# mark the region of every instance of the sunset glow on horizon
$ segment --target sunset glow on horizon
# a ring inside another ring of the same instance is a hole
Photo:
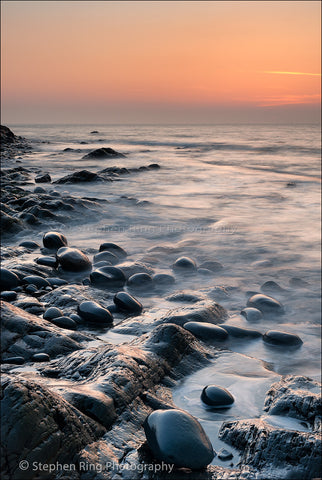
[[[189,1],[141,1],[22,1],[2,1],[2,121],[10,123],[74,123],[163,122],[182,121],[190,123],[228,121],[299,121],[315,122],[319,121],[320,97],[320,1]]]

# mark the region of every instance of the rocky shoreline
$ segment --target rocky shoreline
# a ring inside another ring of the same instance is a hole
[[[2,394],[1,398],[2,452],[1,476],[6,480],[53,479],[98,480],[191,479],[195,480],[236,479],[244,480],[313,479],[320,475],[321,419],[320,384],[306,377],[283,376],[268,389],[263,409],[265,414],[260,417],[223,422],[218,437],[227,443],[227,452],[214,452],[210,441],[198,421],[174,404],[171,392],[184,377],[214,362],[220,362],[221,354],[230,352],[225,342],[230,338],[248,339],[259,338],[264,342],[288,348],[300,348],[302,341],[298,336],[277,331],[259,332],[255,329],[243,329],[227,324],[228,311],[215,301],[194,292],[171,292],[169,286],[175,285],[177,275],[190,275],[197,270],[208,275],[223,267],[217,262],[198,265],[191,259],[156,247],[149,252],[150,256],[161,254],[171,262],[173,275],[155,274],[150,263],[129,261],[125,249],[110,242],[86,252],[69,245],[63,229],[72,220],[90,221],[103,200],[44,191],[38,186],[31,192],[24,188],[32,176],[45,183],[51,182],[45,172],[15,164],[32,146],[2,126],[1,131],[3,166],[2,175],[2,230],[9,244],[1,251],[5,265],[1,270],[1,312]],[[159,169],[158,163],[132,169],[108,168],[95,173],[84,170],[63,177],[55,183],[118,181],[122,176]],[[284,315],[284,306],[276,299],[263,293],[251,292],[242,314],[248,320],[268,314]],[[136,293],[150,289],[159,292],[160,296],[173,303],[175,307],[158,315],[136,299]],[[224,389],[205,385],[202,399],[210,408],[227,407],[236,400]],[[99,335],[108,329],[124,337],[126,343],[112,344]],[[227,468],[210,464],[215,454],[227,460]],[[232,462],[229,445],[240,451],[240,462]],[[33,240],[34,231],[44,233],[42,246]],[[25,232],[26,240],[16,245],[15,234]],[[112,149],[104,153],[113,156],[120,155]],[[53,465],[51,472],[39,465]],[[284,428],[276,418],[284,420]]]

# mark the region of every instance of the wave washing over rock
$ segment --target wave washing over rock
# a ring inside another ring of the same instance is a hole
[[[314,129],[298,132],[279,128],[279,144],[274,139],[278,133],[271,127],[215,127],[63,127],[16,127],[22,137],[1,126],[2,180],[1,350],[2,362],[1,428],[1,478],[8,480],[52,479],[91,480],[281,480],[314,480],[321,473],[321,397],[319,343],[318,237],[314,222],[317,217],[316,138]]]

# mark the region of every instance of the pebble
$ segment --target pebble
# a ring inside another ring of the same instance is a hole
[[[25,363],[25,359],[24,358],[20,356],[18,356],[9,358],[3,360],[3,363],[19,365],[21,365]]]
[[[54,257],[47,256],[44,256],[40,257],[35,260],[37,264],[42,265],[48,266],[54,268],[56,268],[58,264],[57,259]]]
[[[30,293],[28,294],[33,294],[38,291],[38,289],[34,284],[30,284],[25,287],[25,292]]]
[[[86,271],[91,269],[92,265],[88,257],[84,253],[79,250],[75,248],[65,247],[61,247],[57,252],[57,258],[58,262],[63,269],[63,270],[73,272],[77,272]]]
[[[36,353],[38,354],[34,354],[31,358],[32,361],[39,362],[45,362],[50,361],[50,358],[48,354],[44,353]]]
[[[86,321],[96,323],[109,324],[113,323],[113,317],[109,311],[105,308],[101,306],[97,303],[93,301],[85,301],[80,304],[77,309],[77,312],[81,318],[82,318]]]
[[[129,312],[138,313],[142,312],[143,307],[141,303],[139,301],[129,294],[125,292],[119,292],[114,296],[113,300],[116,306],[121,310],[123,310]]]
[[[59,316],[61,317],[56,317],[51,319],[50,322],[61,328],[69,329],[71,330],[75,330],[77,326],[76,322],[72,319],[66,316]]]
[[[285,292],[285,289],[284,289],[278,284],[274,281],[266,281],[261,287],[261,291],[265,293],[272,294],[281,293]]]
[[[37,243],[33,241],[24,241],[20,243],[19,246],[33,250],[36,249],[40,248],[40,245]]]
[[[175,283],[175,279],[172,275],[168,274],[157,274],[153,276],[153,283],[158,286],[164,286],[171,285]]]
[[[33,192],[37,194],[38,192],[38,194],[41,193],[46,193],[46,190],[42,187],[38,186],[34,188]]]
[[[68,243],[66,237],[62,234],[58,232],[51,231],[46,233],[45,233],[43,237],[43,243],[44,247],[53,250],[57,250],[68,245]]]
[[[271,331],[268,331],[264,334],[263,339],[266,343],[277,345],[291,346],[294,345],[301,345],[303,342],[299,336],[295,334],[290,334],[285,332],[279,331],[269,330]]]
[[[70,318],[75,322],[79,324],[82,324],[84,322],[82,318],[79,315],[75,314],[70,314]]]
[[[201,264],[200,265],[198,270],[201,269],[205,269],[209,270],[213,272],[217,272],[223,269],[223,265],[220,263],[216,261],[206,261]]]
[[[143,425],[148,444],[155,458],[170,464],[174,464],[178,467],[184,467],[196,470],[202,469],[209,465],[213,459],[215,454],[210,441],[198,420],[189,414],[183,411],[175,409],[167,410],[156,410],[147,417]]]
[[[252,307],[246,307],[239,313],[245,317],[247,321],[254,322],[261,320],[263,317],[263,315],[261,311],[256,308]]]
[[[214,385],[207,385],[202,391],[201,396],[201,400],[206,404],[213,407],[220,408],[230,407],[234,402],[234,398],[228,390],[220,386]]]
[[[221,328],[225,329],[230,336],[239,338],[248,337],[257,338],[262,336],[262,335],[259,331],[255,330],[247,329],[239,327],[234,326],[232,325],[220,324]]]
[[[1,299],[8,302],[13,301],[17,298],[17,292],[13,291],[2,291],[1,294]]]
[[[192,321],[184,324],[183,327],[194,335],[198,338],[204,340],[210,340],[221,341],[227,339],[228,335],[227,331],[219,326],[204,322],[196,322]]]
[[[152,278],[149,274],[145,273],[139,273],[132,275],[127,281],[127,286],[128,286],[132,288],[145,288],[150,287],[150,289],[153,285],[153,280]]]
[[[13,288],[17,287],[20,283],[19,277],[16,274],[5,268],[1,268],[0,271],[0,287],[1,291],[11,290]]]
[[[39,276],[34,275],[30,275],[23,278],[23,283],[31,284],[37,286],[35,287],[40,288],[50,286],[50,283],[45,279]]]
[[[269,296],[262,294],[254,294],[247,302],[247,307],[253,307],[259,309],[263,313],[273,313],[279,315],[284,314],[284,308],[282,304],[277,300]]]
[[[96,264],[103,261],[110,262],[111,265],[114,265],[118,263],[119,261],[119,257],[112,253],[108,251],[103,251],[93,256],[95,257],[93,259],[94,264]]]
[[[57,318],[63,316],[63,313],[59,308],[55,307],[51,307],[47,309],[43,315],[43,318],[47,320],[51,320],[55,318]]]
[[[127,252],[121,247],[113,243],[106,243],[108,242],[101,244],[99,248],[99,252],[106,251],[106,250],[112,253],[118,257],[118,258],[122,259],[126,257],[127,257]]]
[[[222,448],[217,454],[218,458],[223,461],[227,461],[233,458],[233,456],[232,452],[229,451],[224,448]]]
[[[172,266],[173,270],[178,271],[195,271],[197,268],[196,262],[188,257],[181,257],[177,259]]]
[[[108,288],[109,287],[123,287],[126,282],[126,278],[124,272],[120,268],[116,267],[109,266],[107,267],[103,267],[96,269],[90,274],[90,278],[91,284],[95,285],[95,286]]]

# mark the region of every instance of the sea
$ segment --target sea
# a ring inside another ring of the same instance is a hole
[[[217,436],[222,420],[254,417],[264,415],[263,408],[265,393],[273,382],[279,380],[281,375],[304,375],[320,380],[320,237],[321,135],[319,125],[259,125],[9,125],[16,134],[26,137],[31,143],[32,151],[23,157],[22,164],[50,174],[53,181],[73,172],[85,169],[94,172],[113,166],[132,168],[158,163],[161,169],[144,170],[114,178],[114,182],[93,182],[64,185],[43,184],[44,189],[68,192],[76,196],[108,200],[99,204],[99,211],[90,218],[71,220],[63,229],[70,245],[84,250],[97,249],[103,241],[117,243],[127,251],[131,260],[151,263],[155,273],[172,273],[171,266],[176,257],[189,256],[199,264],[213,259],[223,265],[222,270],[211,275],[203,273],[176,278],[173,291],[185,290],[215,300],[226,308],[232,325],[255,329],[264,333],[268,330],[278,330],[299,335],[303,341],[301,348],[289,349],[267,345],[261,339],[232,339],[228,343],[229,352],[223,351],[217,362],[185,378],[173,392],[174,403],[199,418],[217,449],[223,446]],[[286,315],[272,319],[266,317],[252,325],[239,313],[246,305],[248,292],[261,292],[262,285],[269,281],[275,281],[280,288],[273,296],[283,303]],[[208,383],[227,387],[238,400],[228,412],[210,412],[200,404],[200,390]],[[150,291],[139,297],[152,321],[174,306],[163,296]],[[124,158],[87,160],[82,158],[86,153],[101,147],[110,147],[123,154]],[[133,339],[107,331],[103,337],[115,344]],[[43,232],[35,231],[28,239],[41,241]],[[284,428],[305,428],[295,421]],[[31,183],[23,188],[33,190],[36,185]],[[214,463],[225,465],[216,457]]]

